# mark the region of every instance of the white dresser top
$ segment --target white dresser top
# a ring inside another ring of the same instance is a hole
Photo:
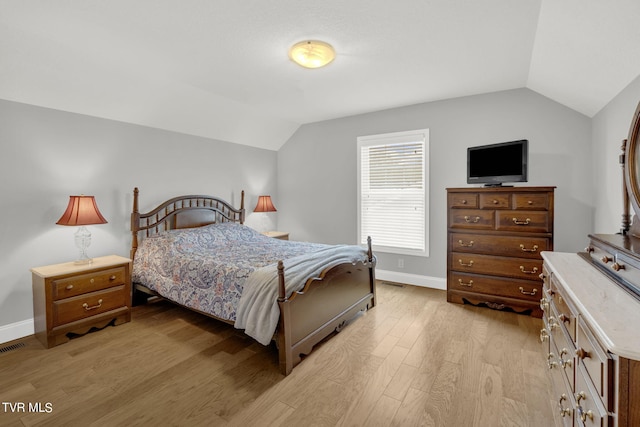
[[[560,282],[570,298],[602,344],[612,353],[629,359],[640,360],[640,302],[577,254],[573,253],[549,252],[542,252],[542,257],[547,263],[548,268]]]

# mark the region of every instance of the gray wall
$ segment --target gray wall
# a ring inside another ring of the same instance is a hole
[[[617,233],[621,227],[621,217],[623,209],[622,193],[622,174],[618,158],[622,140],[627,138],[633,115],[640,100],[640,76],[630,84],[593,118],[593,156],[591,172],[594,177],[594,191],[597,196],[595,203],[597,207],[593,231],[599,233]]]
[[[279,228],[290,232],[293,239],[335,243],[356,243],[356,140],[358,136],[426,128],[430,129],[430,187],[429,210],[430,256],[426,258],[404,256],[404,269],[399,269],[396,255],[378,253],[378,269],[439,278],[446,277],[446,187],[466,187],[466,147],[519,139],[529,139],[529,186],[556,186],[555,209],[555,250],[573,252],[584,249],[587,234],[592,229],[594,210],[592,190],[593,178],[589,168],[591,164],[591,119],[527,89],[519,89],[494,93],[427,103],[305,125],[299,129],[278,153]]]
[[[148,210],[166,199],[181,194],[206,194],[219,196],[239,206],[241,189],[246,191],[247,225],[275,228],[276,214],[250,214],[260,194],[271,194],[277,202],[277,161],[276,152],[133,125],[0,100],[0,178],[2,219],[0,226],[0,327],[32,318],[32,297],[30,267],[75,260],[78,254],[73,237],[76,228],[54,225],[66,207],[70,194],[95,195],[98,206],[109,224],[89,226],[93,240],[88,252],[91,257],[112,254],[128,256],[130,243],[129,221],[134,187],[140,187],[141,211]]]

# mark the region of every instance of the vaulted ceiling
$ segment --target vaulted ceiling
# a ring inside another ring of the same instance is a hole
[[[0,98],[9,100],[275,150],[285,143],[301,124],[442,99],[526,87],[591,117],[640,74],[640,0],[275,0],[0,0]],[[305,69],[293,64],[286,52],[294,42],[316,38],[334,45],[338,57],[324,69]]]

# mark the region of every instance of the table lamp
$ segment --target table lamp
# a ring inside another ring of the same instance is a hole
[[[97,206],[94,196],[87,196],[82,195],[78,196],[71,196],[66,210],[56,224],[68,226],[81,226],[75,234],[75,243],[80,251],[80,257],[73,263],[78,264],[90,264],[93,260],[88,257],[86,251],[91,242],[91,234],[85,226],[90,225],[107,223],[106,219],[102,216]]]

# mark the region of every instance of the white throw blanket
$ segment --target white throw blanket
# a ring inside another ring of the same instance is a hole
[[[278,283],[277,264],[272,264],[252,272],[246,280],[238,306],[235,327],[239,329],[244,329],[245,333],[264,345],[269,345],[277,327],[280,312],[277,300],[278,296]],[[288,297],[294,292],[301,290],[309,278],[318,277],[323,270],[344,263],[366,262],[368,258],[366,250],[358,246],[337,245],[328,247],[312,253],[284,260],[286,297]]]

